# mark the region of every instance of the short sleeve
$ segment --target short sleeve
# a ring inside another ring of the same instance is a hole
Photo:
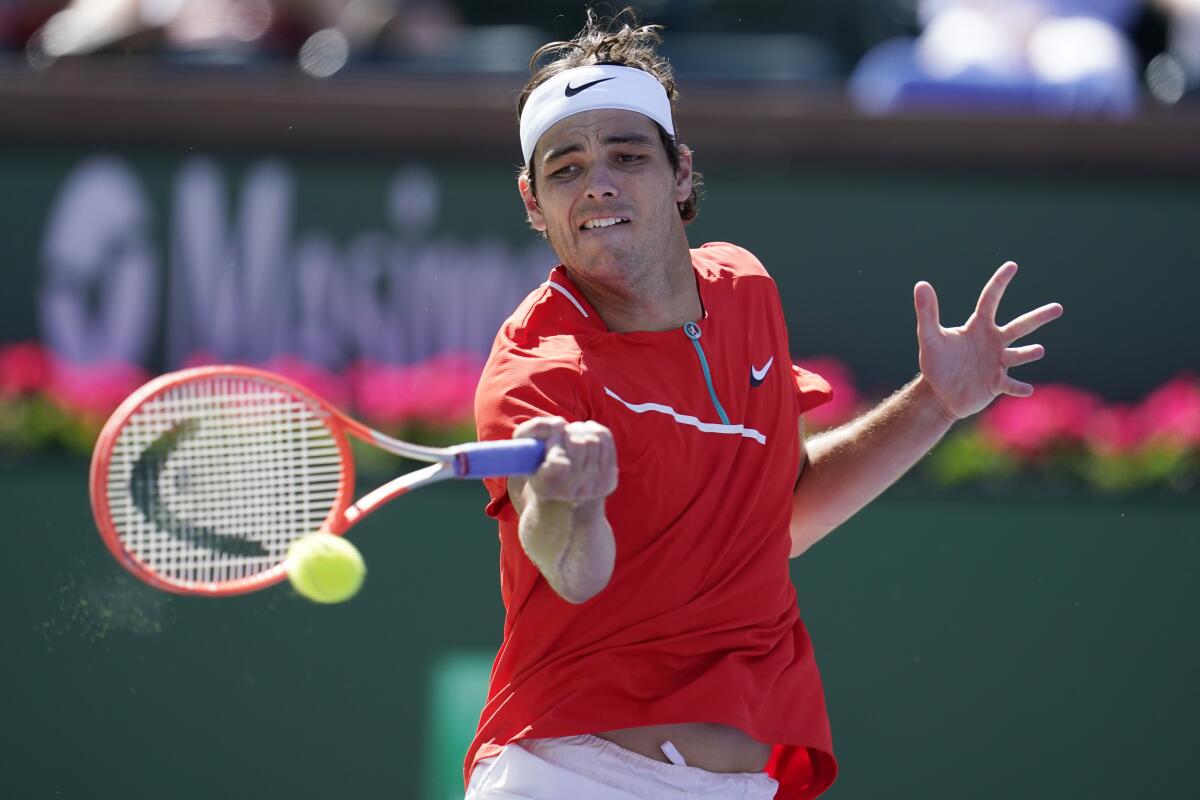
[[[580,374],[577,359],[543,358],[533,353],[509,351],[493,354],[481,377],[475,399],[475,414],[478,439],[482,441],[509,439],[519,423],[538,416],[559,416],[569,421],[580,421],[586,418],[580,399]],[[490,478],[483,481],[491,497],[486,510],[490,516],[498,518],[511,511],[506,478]]]
[[[811,372],[793,364],[792,369],[796,387],[798,406],[798,413],[803,414],[831,400],[833,396],[832,386],[826,380],[815,372]]]

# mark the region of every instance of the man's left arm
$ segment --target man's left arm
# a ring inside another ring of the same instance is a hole
[[[921,375],[867,414],[837,429],[800,441],[807,459],[796,486],[791,520],[792,556],[798,556],[880,494],[930,450],[957,420],[978,413],[1002,393],[1020,397],[1032,395],[1034,387],[1008,376],[1008,369],[1043,358],[1042,345],[1008,346],[1062,315],[1062,306],[1054,302],[1020,316],[1002,327],[994,321],[1002,295],[1018,269],[1016,264],[1008,261],[994,274],[982,292],[974,314],[961,327],[942,328],[934,287],[922,281],[914,289]]]

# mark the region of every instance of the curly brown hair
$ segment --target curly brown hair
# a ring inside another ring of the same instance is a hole
[[[572,40],[551,42],[535,50],[529,62],[531,77],[520,94],[517,104],[518,121],[531,92],[554,75],[573,68],[601,64],[624,66],[640,69],[653,75],[663,86],[671,103],[673,112],[678,93],[670,63],[655,50],[662,41],[660,25],[640,25],[634,9],[626,8],[609,19],[601,18],[589,7],[584,28]],[[703,176],[693,169],[691,194],[686,200],[677,204],[681,219],[686,223],[697,217],[699,200],[702,194]],[[655,123],[672,168],[678,171],[680,152],[688,147]],[[535,175],[526,163],[520,169],[519,176],[528,180],[531,191],[536,196]],[[548,57],[554,57],[545,64],[538,64]]]

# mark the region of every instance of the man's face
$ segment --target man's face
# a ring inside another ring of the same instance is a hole
[[[564,265],[582,279],[633,286],[650,270],[663,268],[663,258],[671,246],[686,242],[676,204],[687,199],[691,191],[691,155],[685,150],[680,153],[679,171],[673,170],[654,122],[637,112],[604,109],[580,113],[561,120],[540,138],[530,163],[538,192],[535,199],[526,180],[519,181],[519,188],[532,226],[546,235]]]

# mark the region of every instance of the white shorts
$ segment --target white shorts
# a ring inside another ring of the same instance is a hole
[[[566,737],[524,740],[505,746],[498,756],[479,762],[472,773],[464,800],[652,800],[772,800],[779,783],[765,773],[716,773],[689,766],[662,762],[624,749],[593,734]]]

